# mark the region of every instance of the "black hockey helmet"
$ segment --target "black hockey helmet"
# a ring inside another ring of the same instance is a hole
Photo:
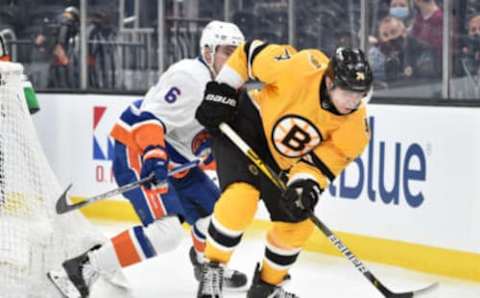
[[[334,85],[345,89],[357,92],[367,92],[371,91],[373,80],[373,76],[372,71],[363,51],[358,49],[345,48],[341,47],[336,49],[335,53],[330,60],[327,73],[334,83]]]

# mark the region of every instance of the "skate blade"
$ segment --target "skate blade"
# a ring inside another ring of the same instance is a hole
[[[60,271],[51,271],[47,273],[47,276],[51,282],[52,282],[62,295],[66,298],[82,298],[81,294],[79,292],[72,282],[71,282],[66,273],[62,270]]]

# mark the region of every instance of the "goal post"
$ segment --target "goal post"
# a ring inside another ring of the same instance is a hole
[[[62,190],[44,154],[36,133],[26,102],[22,80],[23,68],[21,64],[0,61],[0,296],[13,298],[28,297],[59,297],[58,293],[46,277],[46,272],[58,268],[65,259],[82,253],[89,248],[106,240],[78,211],[62,215],[55,214],[55,201],[61,195]]]

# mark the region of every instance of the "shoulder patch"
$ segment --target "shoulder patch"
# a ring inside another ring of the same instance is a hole
[[[315,56],[310,53],[309,54],[309,60],[313,67],[316,67],[314,68],[318,69],[322,68],[322,64],[320,62]]]
[[[287,48],[285,48],[283,53],[280,55],[275,56],[274,59],[277,61],[287,60],[291,58],[291,56]]]

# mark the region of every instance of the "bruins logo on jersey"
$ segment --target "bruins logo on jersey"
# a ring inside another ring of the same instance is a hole
[[[287,157],[294,158],[303,156],[312,150],[322,142],[322,136],[316,127],[306,119],[296,115],[287,115],[278,120],[277,123],[273,126],[272,135],[272,142],[276,150],[281,154]]]

